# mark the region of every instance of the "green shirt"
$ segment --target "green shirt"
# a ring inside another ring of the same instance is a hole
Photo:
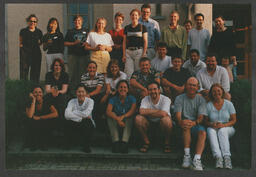
[[[176,30],[172,30],[168,27],[170,26],[165,27],[161,32],[161,42],[165,42],[166,43],[168,47],[176,47],[181,48],[182,52],[182,59],[184,60],[186,59],[187,41],[187,33],[184,27],[179,25],[177,25],[177,29]]]

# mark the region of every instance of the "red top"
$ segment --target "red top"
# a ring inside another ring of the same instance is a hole
[[[124,29],[119,30],[118,32],[114,29],[113,29],[109,31],[109,33],[111,36],[114,43],[114,44],[121,45],[122,45],[124,33]]]

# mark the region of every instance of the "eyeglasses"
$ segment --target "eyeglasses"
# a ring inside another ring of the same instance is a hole
[[[32,23],[37,23],[37,21],[28,21]]]

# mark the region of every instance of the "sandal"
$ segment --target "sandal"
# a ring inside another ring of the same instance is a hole
[[[164,153],[170,153],[171,151],[171,149],[170,144],[165,144],[164,147]]]
[[[140,147],[139,151],[143,153],[146,153],[149,149],[149,145],[151,144],[144,144]]]

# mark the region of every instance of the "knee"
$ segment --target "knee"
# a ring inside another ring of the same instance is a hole
[[[138,114],[135,118],[135,125],[138,127],[142,127],[146,125],[145,118],[143,116],[139,115]]]
[[[224,128],[220,128],[218,131],[218,136],[225,136],[227,133],[226,129]]]
[[[168,116],[164,117],[160,119],[160,124],[162,127],[171,128],[172,128],[172,122],[170,117]]]
[[[202,130],[201,129],[198,133],[198,138],[200,139],[204,139],[205,141],[206,137],[206,132]]]

